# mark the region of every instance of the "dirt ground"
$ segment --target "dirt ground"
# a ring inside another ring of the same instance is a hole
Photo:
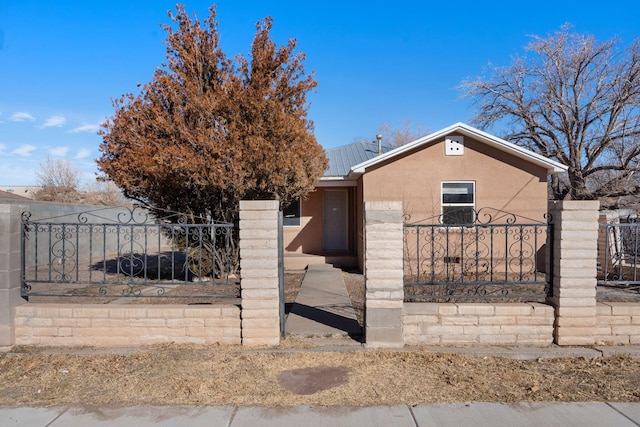
[[[494,402],[545,401],[605,401],[640,402],[640,359],[622,356],[595,359],[569,358],[523,361],[493,357],[472,357],[455,354],[429,352],[423,349],[326,351],[311,348],[303,338],[287,337],[277,349],[244,349],[240,347],[167,345],[138,349],[103,350],[87,348],[73,349],[40,349],[17,346],[7,353],[0,353],[0,405],[54,406],[59,405],[101,405],[124,406],[147,405],[237,405],[241,406],[342,405],[360,406],[478,401]],[[344,271],[345,282],[360,321],[364,308],[364,280],[358,272]],[[289,309],[294,301],[305,272],[287,272],[285,301]]]
[[[129,406],[140,405],[237,405],[241,406],[340,405],[359,406],[479,401],[492,402],[546,401],[605,401],[640,402],[640,359],[624,356],[593,359],[575,358],[544,359],[525,361],[491,357],[472,357],[455,354],[429,352],[423,349],[327,351],[311,348],[304,339],[287,337],[277,349],[247,349],[235,346],[202,346],[168,345],[137,349],[101,350],[89,348],[71,349],[38,349],[30,347],[16,347],[6,353],[0,353],[0,405],[19,405],[42,406],[71,405]],[[364,308],[364,282],[361,274],[346,271],[343,276],[352,301],[361,322]],[[285,301],[288,308],[294,302],[305,272],[288,272],[285,278],[286,286]]]
[[[310,349],[293,351],[295,347],[304,347],[304,343],[288,337],[281,350],[248,350],[237,347],[202,347],[169,345],[113,354],[87,349],[69,350],[18,348],[0,355],[0,405],[54,406],[59,405],[233,405],[284,406],[305,404],[316,405],[384,405],[478,401],[499,402],[538,401],[609,401],[640,402],[640,359],[622,356],[594,359],[568,358],[527,361],[488,357],[470,357],[456,354],[436,353],[418,349],[409,351],[360,350],[345,352],[327,352]],[[292,388],[283,381],[302,368],[317,368],[321,373],[338,370],[343,379],[315,392],[304,387]]]

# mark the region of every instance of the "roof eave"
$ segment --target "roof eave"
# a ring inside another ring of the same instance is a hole
[[[434,133],[425,136],[398,148],[359,164],[352,167],[348,176],[353,179],[358,177],[364,173],[367,168],[385,160],[395,157],[416,147],[441,138],[453,132],[458,132],[462,134],[479,140],[489,145],[510,153],[518,157],[529,161],[545,168],[550,175],[566,172],[569,168],[567,166],[521,147],[502,139],[486,133],[460,122],[455,124]]]
[[[339,187],[352,186],[356,186],[358,182],[354,180],[347,176],[323,176],[316,182],[316,187],[324,187],[335,186]]]

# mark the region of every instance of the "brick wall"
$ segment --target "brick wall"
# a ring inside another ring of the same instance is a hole
[[[366,345],[373,348],[380,347],[400,347],[404,346],[402,330],[402,311],[404,295],[403,286],[403,241],[402,204],[398,202],[365,202],[365,267],[366,289],[365,312],[365,333]]]
[[[611,345],[625,345],[629,344],[640,345],[640,303],[636,302],[598,302],[597,307],[595,334],[596,344]]]
[[[0,203],[0,346],[10,346],[14,344],[15,326],[14,319],[16,306],[25,303],[20,294],[21,279],[20,274],[21,262],[21,250],[20,235],[22,228],[20,219],[21,213],[26,207],[19,204],[8,204]]]
[[[553,295],[548,300],[556,308],[556,317],[555,342],[560,345],[589,345],[595,342],[593,332],[596,322],[597,254],[599,205],[599,201],[551,201],[548,206],[553,219],[554,225]]]
[[[403,314],[404,342],[410,345],[510,345],[547,346],[553,343],[554,308],[548,305],[536,303],[524,303],[520,304],[502,303],[497,304],[485,303],[405,303]]]
[[[162,305],[145,305],[117,306],[101,304],[42,304],[30,303],[16,307],[15,324],[15,344],[20,345],[53,346],[93,346],[100,347],[149,345],[163,343],[220,344],[237,345],[241,343],[240,334],[240,308],[232,305],[210,306]]]
[[[242,344],[248,346],[278,345],[280,341],[280,305],[278,261],[279,254],[278,245],[278,221],[279,201],[240,201],[240,254],[241,276],[242,316]]]

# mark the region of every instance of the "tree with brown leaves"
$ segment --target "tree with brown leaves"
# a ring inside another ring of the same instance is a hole
[[[640,195],[640,182],[636,175],[640,168],[640,40],[623,47],[617,38],[600,43],[594,36],[572,33],[566,24],[558,31],[544,38],[534,37],[526,49],[528,55],[515,58],[509,67],[491,67],[491,76],[465,81],[462,86],[463,93],[474,99],[478,108],[474,123],[483,128],[494,126],[501,131],[504,138],[569,166],[566,178],[555,177],[552,187],[554,197],[560,199],[567,198],[577,200],[600,199],[605,207],[614,208]]]
[[[269,35],[273,19],[266,18],[258,23],[249,59],[239,55],[233,61],[227,58],[220,47],[215,7],[211,7],[209,17],[202,23],[191,17],[180,4],[169,16],[174,25],[166,25],[167,63],[157,69],[151,82],[144,85],[139,95],[127,94],[114,101],[115,115],[103,125],[101,155],[97,162],[100,170],[123,190],[125,195],[146,205],[157,212],[175,211],[187,214],[190,221],[199,223],[208,220],[229,222],[236,220],[239,199],[279,198],[283,205],[306,195],[326,168],[326,156],[313,135],[313,124],[307,117],[306,94],[317,85],[315,79],[304,72],[302,53],[294,53],[296,42],[292,39],[284,46],[278,48]]]

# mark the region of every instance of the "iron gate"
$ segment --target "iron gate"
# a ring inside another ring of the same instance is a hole
[[[619,217],[607,223],[599,223],[598,258],[597,294],[598,298],[615,299],[640,298],[640,224],[636,215],[629,215],[625,217]]]
[[[21,293],[23,297],[141,297],[204,298],[239,298],[239,288],[236,278],[238,259],[236,239],[237,231],[233,224],[187,223],[183,214],[174,214],[160,219],[152,217],[145,209],[106,208],[82,212],[73,217],[69,215],[33,220],[30,212],[23,212],[22,219]]]
[[[404,274],[405,300],[411,301],[420,300],[488,299],[543,300],[551,294],[551,269],[546,267],[552,258],[553,226],[550,221],[545,223],[524,221],[513,214],[493,209],[486,208],[473,213],[474,222],[462,224],[442,224],[442,216],[418,223],[404,223]]]

